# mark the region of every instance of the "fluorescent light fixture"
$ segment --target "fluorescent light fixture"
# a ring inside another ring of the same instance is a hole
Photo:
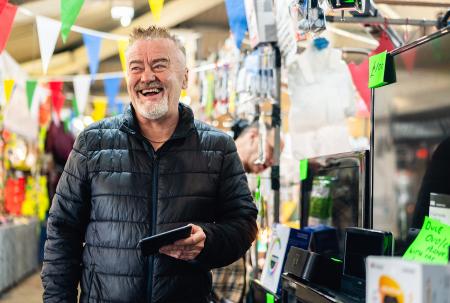
[[[120,20],[121,25],[124,27],[130,26],[131,22],[131,21],[134,16],[134,12],[133,1],[125,0],[114,0],[116,1],[112,1],[111,10],[111,14],[112,18],[116,20]]]

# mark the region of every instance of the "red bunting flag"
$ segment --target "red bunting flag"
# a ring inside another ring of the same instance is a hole
[[[6,0],[0,0],[0,14],[1,14],[6,5],[8,1]]]
[[[54,111],[57,115],[58,119],[60,119],[60,113],[62,108],[64,104],[65,98],[64,94],[62,92],[63,82],[59,81],[51,81],[53,82],[49,82],[49,87],[51,91],[51,96],[53,109]]]
[[[400,58],[401,58],[406,69],[410,74],[414,68],[416,59],[417,49],[418,48],[413,48],[400,54]]]
[[[369,65],[369,61],[370,60],[366,59],[358,65],[352,62],[348,64],[349,69],[351,73],[354,84],[369,111],[371,110],[371,94],[370,90],[367,85],[369,78],[369,71],[368,73]],[[377,48],[370,53],[368,57],[380,53],[384,51],[391,51],[395,48],[392,42],[387,34],[383,31],[379,38],[379,44]]]
[[[5,47],[9,37],[14,19],[16,14],[17,8],[17,6],[7,3],[3,9],[0,13],[0,54],[4,49]]]
[[[382,31],[382,32],[379,38],[379,44],[377,48],[371,52],[370,56],[386,51],[388,52],[392,51],[395,47],[392,42],[391,40],[385,31]]]
[[[371,103],[371,94],[370,90],[367,85],[369,78],[368,67],[369,69],[369,62],[366,58],[362,63],[358,65],[352,62],[348,64],[349,69],[355,86],[361,97],[364,101],[366,106],[370,111]]]

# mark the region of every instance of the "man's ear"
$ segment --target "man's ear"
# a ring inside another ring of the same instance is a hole
[[[187,89],[188,85],[189,73],[189,69],[187,68],[185,68],[185,72],[183,77],[182,88],[183,89]]]

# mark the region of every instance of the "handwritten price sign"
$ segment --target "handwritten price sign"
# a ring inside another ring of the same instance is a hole
[[[421,261],[425,263],[440,264],[447,264],[448,260],[448,253],[450,242],[450,226],[428,217],[425,217],[424,223],[422,229],[417,237],[407,250],[403,257],[404,259]]]
[[[369,57],[369,79],[368,88],[375,88],[383,86],[387,84],[394,83],[396,79],[394,65],[392,57],[385,51],[376,55]]]

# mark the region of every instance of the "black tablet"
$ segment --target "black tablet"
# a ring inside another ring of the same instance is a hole
[[[192,225],[187,225],[185,226],[174,229],[149,237],[144,238],[139,241],[138,245],[141,249],[142,253],[146,256],[151,255],[157,253],[162,246],[168,245],[173,243],[178,240],[182,239],[187,238],[191,235]]]

